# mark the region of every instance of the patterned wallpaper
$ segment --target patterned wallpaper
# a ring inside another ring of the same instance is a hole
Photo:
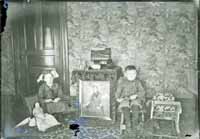
[[[124,67],[129,64],[135,64],[140,70],[140,78],[145,81],[146,89],[149,95],[152,95],[156,92],[171,92],[180,97],[184,96],[189,97],[187,88],[191,82],[195,80],[195,76],[187,76],[190,75],[189,71],[196,71],[195,60],[197,47],[196,42],[196,18],[193,4],[177,2],[117,2],[66,2],[65,7],[66,16],[65,19],[68,27],[69,51],[69,60],[70,74],[73,69],[78,69],[80,64],[90,60],[90,49],[96,47],[110,47],[112,50],[112,58],[115,64]],[[6,94],[14,94],[14,67],[12,59],[11,41],[11,35],[8,29],[2,37],[2,55],[1,59],[2,63],[2,77],[2,92]]]
[[[14,53],[13,53],[11,33],[9,29],[7,27],[6,29],[2,34],[1,49],[1,94],[4,95],[14,95],[15,93],[15,86],[14,69],[14,63],[13,59]]]
[[[175,96],[184,97],[182,96],[189,97],[190,96],[187,90],[189,80],[188,73],[190,69],[195,69],[196,38],[195,30],[196,32],[196,18],[193,4],[189,3],[173,2],[154,2],[156,3],[148,2],[68,2],[66,6],[67,15],[66,20],[68,26],[69,44],[69,60],[70,74],[74,68],[75,69],[79,68],[79,64],[85,61],[90,61],[90,52],[91,48],[100,47],[110,47],[112,50],[112,58],[116,65],[118,65],[124,68],[127,64],[135,64],[140,70],[140,78],[146,82],[146,89],[149,95],[152,95],[156,92],[168,92],[175,93]]]

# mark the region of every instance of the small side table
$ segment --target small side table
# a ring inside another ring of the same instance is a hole
[[[150,117],[151,119],[162,120],[170,120],[175,122],[175,126],[177,134],[179,135],[180,133],[179,123],[180,115],[182,112],[181,103],[176,101],[152,101],[151,109],[151,113]],[[179,138],[176,136],[161,135],[153,134],[153,136],[157,136],[162,139],[162,137],[164,137],[168,136],[170,138]]]

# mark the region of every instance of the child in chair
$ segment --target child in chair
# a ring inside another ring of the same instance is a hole
[[[119,79],[116,93],[116,99],[119,104],[119,110],[123,113],[125,121],[126,128],[129,129],[126,131],[130,131],[131,127],[131,121],[132,121],[133,135],[136,131],[136,128],[139,123],[138,122],[139,114],[139,110],[142,106],[142,102],[144,101],[145,95],[144,89],[141,84],[140,80],[137,77],[137,73],[136,68],[134,65],[130,65],[125,68],[124,77],[122,77]],[[130,118],[130,111],[133,111],[132,116],[132,120]]]

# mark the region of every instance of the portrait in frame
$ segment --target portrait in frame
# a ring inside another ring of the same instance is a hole
[[[111,115],[110,108],[110,82],[108,81],[87,81],[79,80],[79,92],[80,110],[80,117],[94,117],[103,119],[107,120],[111,120],[111,118],[110,113]]]

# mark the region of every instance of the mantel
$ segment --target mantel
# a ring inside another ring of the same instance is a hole
[[[72,85],[75,81],[76,83],[79,79],[84,80],[101,80],[99,81],[103,80],[108,81],[106,80],[115,81],[113,82],[117,81],[122,74],[122,68],[120,67],[116,67],[112,69],[108,69],[92,70],[94,69],[90,70],[79,70],[81,69],[73,70],[72,72],[72,76],[71,81],[72,79]]]

